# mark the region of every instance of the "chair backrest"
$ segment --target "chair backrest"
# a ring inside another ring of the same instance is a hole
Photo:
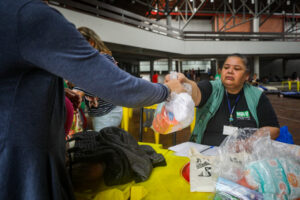
[[[157,107],[157,104],[155,104],[150,106],[144,107],[143,106],[143,111],[145,114],[145,120],[143,120],[143,127],[151,127],[152,125],[152,124],[154,117],[155,111]]]
[[[152,124],[154,117],[155,109],[152,109],[144,108],[145,118],[145,120],[143,124],[143,127],[151,127],[152,125]]]
[[[122,119],[121,124],[121,128],[128,132],[129,130],[129,122],[133,115],[133,110],[132,108],[122,107],[123,109]]]

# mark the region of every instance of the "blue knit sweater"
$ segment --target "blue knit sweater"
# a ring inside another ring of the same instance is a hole
[[[1,50],[0,57],[0,190],[0,199],[4,200],[23,199],[37,200],[54,199],[73,199],[72,189],[65,167],[65,163],[64,119],[65,121],[63,84],[62,77],[95,94],[99,97],[116,105],[136,107],[153,104],[163,101],[169,93],[164,85],[150,83],[132,76],[116,67],[102,55],[92,48],[76,29],[73,24],[69,23],[60,13],[38,0],[0,0],[0,46]]]

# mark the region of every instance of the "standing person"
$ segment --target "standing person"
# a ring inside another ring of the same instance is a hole
[[[222,69],[220,68],[218,68],[217,71],[217,73],[214,78],[216,80],[220,80],[221,78],[221,73]]]
[[[246,83],[249,77],[250,72],[247,59],[244,55],[236,54],[228,56],[224,63],[221,73],[221,80],[209,81],[208,80],[200,81],[198,84],[188,79],[182,74],[178,75],[180,80],[191,84],[193,89],[192,96],[197,107],[196,124],[190,141],[215,146],[220,145],[227,135],[230,134],[227,130],[232,130],[233,127],[238,128],[264,128],[268,130],[272,139],[276,139],[279,134],[279,124],[275,113],[267,97],[257,88]]]
[[[164,85],[151,83],[142,79],[136,78],[118,68],[104,56],[94,49],[90,45],[76,29],[74,25],[68,22],[59,12],[38,0],[21,0],[17,1],[3,0],[0,3],[0,31],[2,35],[0,41],[2,50],[0,56],[0,178],[0,199],[7,200],[21,199],[40,200],[47,200],[74,199],[71,183],[65,165],[65,143],[64,132],[65,110],[65,97],[62,77],[80,87],[92,92],[99,97],[114,104],[130,107],[137,107],[155,104],[164,101],[171,91],[180,92],[184,90],[179,81],[175,80]]]
[[[94,131],[99,131],[106,127],[112,126],[116,126],[116,127],[120,125],[122,119],[122,115],[123,111],[121,106],[117,106],[111,103],[107,102],[91,93],[83,89],[78,87],[74,87],[73,90],[83,98],[87,108],[88,114],[92,121]],[[90,44],[93,47],[108,58],[112,62],[117,65],[117,63],[112,56],[112,53],[100,38],[100,36],[95,33],[92,29],[85,27],[79,27],[78,30]]]
[[[159,76],[157,72],[158,71],[155,71],[153,76],[152,77],[152,82],[154,83],[158,83],[158,76]]]

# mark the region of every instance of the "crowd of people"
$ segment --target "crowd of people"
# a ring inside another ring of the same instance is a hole
[[[178,93],[185,92],[182,82],[192,84],[192,97],[197,108],[196,125],[190,141],[211,145],[219,145],[232,128],[244,127],[267,128],[272,138],[276,138],[279,133],[279,125],[274,111],[267,97],[256,88],[246,83],[250,73],[247,58],[239,54],[230,55],[226,60],[215,81],[201,81],[196,83],[198,73],[192,71],[185,75],[180,72],[178,80],[170,80],[167,75],[164,84],[150,82],[133,76],[118,68],[116,62],[108,49],[97,35],[91,29],[84,27],[78,29],[64,18],[61,14],[41,1],[21,0],[17,2],[8,0],[4,0],[0,3],[1,25],[0,29],[4,37],[0,38],[3,50],[0,56],[0,94],[0,166],[0,199],[74,199],[72,183],[66,167],[65,155],[66,150],[65,141],[66,128],[70,127],[70,122],[66,123],[66,108],[73,109],[73,113],[67,111],[72,117],[83,101],[93,122],[95,131],[100,131],[106,126],[101,124],[108,119],[109,126],[119,126],[121,118],[121,106],[132,107],[142,107],[166,101],[172,92]],[[72,91],[64,89],[64,79],[75,85]],[[98,166],[100,170],[103,174],[102,166]]]

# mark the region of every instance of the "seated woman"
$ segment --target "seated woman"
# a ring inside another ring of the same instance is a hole
[[[239,54],[235,54],[228,56],[224,63],[221,73],[221,80],[211,81],[203,81],[196,83],[188,79],[181,73],[178,79],[182,82],[186,82],[192,84],[193,92],[192,96],[197,108],[196,124],[191,137],[191,141],[216,146],[220,145],[227,135],[231,134],[238,128],[244,128],[248,127],[253,128],[265,128],[269,130],[272,139],[276,139],[279,134],[279,124],[275,113],[267,97],[258,89],[246,83],[248,79],[250,72],[247,58]]]

